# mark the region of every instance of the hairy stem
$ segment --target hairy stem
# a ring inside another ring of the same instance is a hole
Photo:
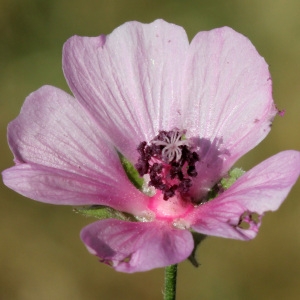
[[[176,287],[177,269],[177,264],[169,266],[168,265],[165,269],[165,276],[164,295],[164,300],[175,300],[176,298]]]

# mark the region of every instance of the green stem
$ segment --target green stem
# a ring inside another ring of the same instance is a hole
[[[165,277],[164,296],[164,300],[175,300],[176,298],[176,286],[177,268],[177,264],[169,266],[168,265],[165,269]]]

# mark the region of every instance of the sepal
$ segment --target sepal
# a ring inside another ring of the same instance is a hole
[[[77,207],[72,210],[77,213],[78,213],[87,217],[93,217],[101,220],[106,219],[116,219],[126,221],[136,221],[136,220],[132,215],[113,209],[114,208],[98,205],[93,205],[91,206]]]
[[[201,264],[197,261],[196,256],[196,251],[201,242],[207,237],[206,235],[196,232],[192,232],[191,231],[194,242],[194,247],[192,252],[188,258],[188,259],[192,264],[193,266],[197,267]]]

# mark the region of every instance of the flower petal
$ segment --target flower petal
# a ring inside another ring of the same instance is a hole
[[[247,172],[241,177],[225,192],[221,195],[222,199],[231,199],[235,199],[248,210],[260,214],[264,213],[266,211],[273,211],[277,210],[286,197],[298,178],[300,173],[300,152],[291,150],[287,150],[279,153],[267,159]]]
[[[189,129],[187,135],[196,136],[210,140],[212,144],[216,142],[220,144],[219,151],[227,153],[223,166],[223,170],[227,171],[237,159],[254,147],[269,133],[271,122],[277,112],[272,99],[272,84],[267,64],[247,38],[228,27],[224,27],[206,32],[201,32],[197,34],[191,43],[185,68],[185,73],[183,77],[183,87],[182,98],[184,127]]]
[[[116,29],[109,35],[90,38],[74,36],[65,43],[63,53],[63,67],[65,76],[74,95],[79,100],[122,153],[133,161],[137,156],[136,146],[142,141],[149,141],[162,129],[168,130],[178,124],[178,114],[176,110],[179,104],[181,90],[182,62],[185,57],[189,44],[185,31],[181,27],[158,20],[150,24],[143,24],[136,22],[128,22]]]
[[[198,207],[194,216],[192,228],[198,232],[205,234],[238,239],[250,239],[256,236],[261,221],[261,217],[264,212],[277,210],[287,195],[299,176],[300,170],[300,152],[290,150],[282,152],[266,160],[247,172],[234,183],[229,189],[213,200]],[[248,228],[244,229],[240,226],[242,222],[248,223]],[[257,214],[254,220],[252,214]]]
[[[88,116],[75,99],[59,89],[49,86],[45,86],[28,96],[22,108],[20,115],[8,125],[8,138],[11,149],[14,154],[17,166],[7,170],[3,174],[4,181],[9,187],[22,194],[39,201],[60,204],[108,204],[115,208],[122,208],[122,202],[127,210],[130,205],[135,212],[134,205],[139,202],[138,207],[145,207],[145,197],[129,181],[123,169],[116,151],[103,137],[101,130]],[[87,191],[79,191],[85,186]],[[126,205],[122,200],[127,199]],[[56,200],[55,195],[60,196]],[[79,198],[86,194],[85,198]]]
[[[240,218],[243,214],[245,212],[245,208],[236,201],[219,202],[218,198],[200,206],[196,211],[193,217],[194,219],[194,224],[192,225],[192,229],[202,234],[221,237],[246,240],[252,238],[256,235],[257,229],[250,231],[241,232],[238,227],[240,222]]]
[[[139,223],[137,222],[128,222],[117,220],[109,219],[93,223],[84,228],[81,232],[81,238],[90,252],[99,257],[101,262],[107,263],[113,267],[118,271],[130,273],[150,270],[154,268],[163,267],[180,262],[188,257],[191,253],[193,249],[193,239],[191,233],[186,230],[179,230],[171,227],[164,223],[152,222]]]
[[[38,165],[23,164],[4,170],[2,174],[5,185],[26,197],[42,202],[60,205],[102,205],[109,206],[117,210],[130,213],[136,215],[146,211],[146,196],[136,189],[130,189],[127,182],[123,185],[112,182],[101,182],[99,178],[91,178],[65,171],[48,167]]]

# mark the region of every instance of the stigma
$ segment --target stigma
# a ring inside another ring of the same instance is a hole
[[[161,135],[159,140],[153,140],[152,143],[159,146],[163,146],[162,153],[162,157],[165,162],[169,163],[175,159],[176,163],[177,162],[181,159],[182,153],[182,147],[180,146],[188,146],[188,141],[184,138],[186,131],[171,131],[166,134],[164,133],[166,132],[161,131],[160,133]]]
[[[175,129],[170,131],[160,131],[156,137],[149,143],[145,141],[141,142],[137,148],[140,156],[135,166],[140,176],[142,177],[147,174],[150,178],[148,185],[163,192],[163,200],[167,200],[172,197],[177,193],[184,197],[188,195],[189,190],[192,185],[192,177],[196,177],[197,173],[195,165],[199,158],[198,154],[192,150],[189,140],[185,138],[186,130],[181,130]]]

